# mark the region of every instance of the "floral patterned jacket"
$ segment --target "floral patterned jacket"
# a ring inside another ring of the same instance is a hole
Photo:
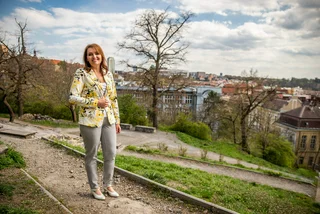
[[[84,68],[80,68],[75,72],[73,81],[71,86],[69,98],[69,103],[77,105],[80,107],[79,112],[79,124],[84,125],[91,127],[98,127],[102,126],[103,121],[104,117],[104,112],[106,109],[107,116],[110,124],[120,124],[119,110],[118,105],[116,89],[115,83],[111,72],[107,72],[103,68],[103,76],[106,83],[106,89],[105,93],[93,70],[87,72]],[[97,106],[100,97],[104,96],[111,101],[111,105],[105,108],[101,108]]]

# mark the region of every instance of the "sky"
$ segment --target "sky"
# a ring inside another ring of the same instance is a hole
[[[195,15],[187,25],[186,29],[183,34],[185,41],[190,43],[185,63],[180,64],[175,68],[193,72],[202,72],[227,75],[241,75],[242,71],[258,70],[258,76],[273,78],[320,78],[320,0],[90,0],[0,0],[0,35],[8,44],[16,44],[18,28],[15,19],[19,22],[26,22],[28,30],[26,34],[27,48],[31,54],[35,48],[39,57],[83,63],[82,56],[86,44],[95,43],[101,45],[107,57],[114,57],[116,64],[116,70],[125,70],[127,69],[117,62],[128,59],[136,61],[134,53],[120,52],[117,47],[118,42],[124,41],[124,37],[134,26],[134,22],[142,12],[148,9],[163,11],[168,8],[170,12],[178,14],[185,11],[192,11]]]

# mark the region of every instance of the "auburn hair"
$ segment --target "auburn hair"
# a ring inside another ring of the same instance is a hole
[[[101,47],[97,44],[93,43],[94,44],[88,44],[85,48],[83,56],[83,60],[85,64],[85,69],[88,73],[91,69],[91,66],[88,60],[87,59],[87,52],[89,48],[92,48],[96,50],[101,56],[102,57],[100,66],[101,70],[104,69],[105,69],[107,73],[108,69],[108,68],[106,59],[103,51]]]

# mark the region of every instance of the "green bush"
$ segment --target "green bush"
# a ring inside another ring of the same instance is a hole
[[[25,103],[24,109],[24,113],[39,114],[43,115],[47,115],[51,117],[56,119],[60,119],[71,120],[72,118],[71,112],[68,107],[62,104],[56,105],[54,105],[51,103],[40,101],[36,101],[38,102],[31,102]]]
[[[34,102],[26,102],[24,106],[24,113],[38,114],[47,115],[51,114],[52,112],[53,106],[50,104],[46,102],[41,101],[38,101]]]
[[[172,125],[170,129],[174,131],[179,131],[200,139],[207,140],[211,141],[211,131],[209,127],[205,124],[201,122],[193,122],[189,120],[188,116],[184,114],[180,114],[176,123]]]
[[[67,106],[63,105],[58,105],[60,106],[55,106],[53,109],[52,115],[49,116],[53,116],[52,117],[57,119],[72,120],[72,115],[70,110]]]
[[[143,106],[139,106],[136,102],[135,97],[134,99],[133,95],[127,94],[128,95],[119,96],[118,99],[119,107],[121,122],[124,123],[132,124],[133,126],[138,125],[147,125],[148,121],[146,116],[147,114],[145,109]]]
[[[284,137],[276,136],[273,134],[269,134],[268,137],[269,144],[264,152],[263,157],[266,160],[274,164],[281,166],[289,167],[293,167],[294,162],[295,160],[295,156],[292,149],[291,143],[283,138]]]

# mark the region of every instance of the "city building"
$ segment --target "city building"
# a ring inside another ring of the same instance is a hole
[[[177,115],[179,112],[192,113],[195,115],[199,112],[204,101],[210,91],[213,91],[220,95],[221,95],[221,88],[214,87],[208,86],[196,86],[192,87],[191,86],[178,90],[172,88],[168,90],[166,89],[159,89],[159,94],[162,93],[158,103],[159,115],[164,117],[173,116]],[[150,107],[152,102],[152,94],[150,90],[146,87],[130,86],[126,86],[118,85],[117,90],[118,96],[128,94],[132,94],[136,99],[138,103],[143,105],[146,107]]]
[[[280,128],[283,135],[292,143],[294,151],[297,157],[297,164],[300,166],[304,166],[316,169],[320,169],[320,154],[319,156],[320,148],[320,106],[315,106],[305,105],[295,109],[289,111],[281,113],[279,119],[276,124]]]

